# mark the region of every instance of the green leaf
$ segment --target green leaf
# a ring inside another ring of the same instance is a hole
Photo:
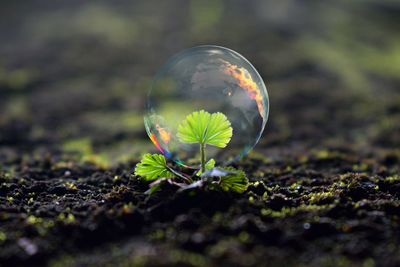
[[[226,168],[224,169],[233,172],[225,176],[221,176],[220,179],[220,185],[223,190],[228,191],[233,191],[239,193],[243,193],[247,188],[249,183],[245,173],[241,170],[237,170],[233,168],[229,167],[231,168]]]
[[[207,171],[213,169],[215,167],[215,163],[216,163],[214,159],[210,159],[205,165],[206,172]],[[202,172],[201,169],[195,174],[199,176],[203,173]]]
[[[211,114],[203,110],[197,111],[190,114],[181,123],[178,127],[178,133],[177,135],[180,141],[184,143],[195,143],[206,144],[218,147],[223,148],[227,146],[231,139],[233,130],[229,121],[225,115],[219,112]]]
[[[166,160],[164,156],[160,154],[152,154],[146,153],[143,157],[140,163],[137,164],[135,170],[134,174],[143,177],[145,181],[151,181],[156,180],[159,178],[170,178],[175,177],[173,173],[169,171],[166,165]]]

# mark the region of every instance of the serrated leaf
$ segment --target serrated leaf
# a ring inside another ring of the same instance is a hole
[[[205,165],[206,172],[207,171],[213,169],[215,167],[215,163],[216,163],[214,159],[210,159]],[[201,169],[195,174],[199,176],[203,173],[202,172]]]
[[[137,164],[135,170],[134,174],[142,177],[146,181],[152,181],[161,178],[170,178],[175,177],[173,173],[169,171],[166,165],[166,160],[164,156],[159,154],[152,154],[146,153],[142,158],[141,162]]]
[[[220,185],[223,190],[228,191],[233,191],[239,193],[243,193],[247,188],[249,183],[245,173],[241,170],[237,170],[233,168],[227,168],[225,169],[231,173],[228,174],[220,177]]]
[[[206,144],[222,148],[226,147],[231,139],[233,130],[229,121],[225,115],[219,112],[211,114],[206,111],[202,110],[200,111],[196,111],[188,115],[184,121],[178,126],[178,133],[177,135],[180,141],[184,143],[197,143]]]

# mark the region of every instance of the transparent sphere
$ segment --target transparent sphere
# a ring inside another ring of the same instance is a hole
[[[182,143],[177,136],[179,124],[191,113],[202,110],[212,113],[220,112],[224,114],[232,125],[232,136],[230,141],[224,149],[209,145],[205,148],[207,160],[212,158],[219,164],[225,165],[239,159],[245,155],[256,145],[262,134],[268,118],[269,108],[269,100],[267,91],[262,79],[254,67],[243,56],[232,50],[218,46],[206,45],[187,49],[173,56],[158,72],[154,79],[148,95],[145,117],[145,125],[148,135],[159,151],[167,157],[184,166],[198,167],[200,162],[200,153],[199,144]]]

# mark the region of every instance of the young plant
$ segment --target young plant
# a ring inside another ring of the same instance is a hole
[[[221,169],[215,168],[215,159],[210,159],[207,163],[206,158],[206,146],[209,145],[221,148],[225,148],[232,138],[233,130],[229,121],[225,115],[219,112],[211,114],[203,110],[197,111],[190,114],[179,124],[177,136],[179,141],[183,143],[198,144],[200,153],[200,169],[192,176],[181,173],[169,167],[167,161],[163,155],[157,154],[145,154],[140,162],[135,169],[135,175],[141,176],[144,181],[151,181],[149,192],[154,192],[155,188],[159,189],[161,183],[166,182],[179,186],[182,190],[207,185],[212,188],[216,186],[225,191],[229,190],[241,193],[247,189],[248,180],[243,171],[238,171],[232,168]]]
[[[219,112],[211,114],[203,110],[194,112],[186,117],[186,118],[178,127],[178,132],[177,136],[182,143],[198,143],[201,157],[201,171],[203,174],[206,170],[206,154],[205,149],[207,144],[221,148],[225,148],[231,139],[233,130],[229,121],[225,115]]]

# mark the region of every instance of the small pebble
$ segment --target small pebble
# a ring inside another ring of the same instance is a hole
[[[27,238],[23,238],[25,237],[18,239],[18,244],[27,254],[31,256],[37,253],[38,252],[38,248],[37,247],[32,241]]]

